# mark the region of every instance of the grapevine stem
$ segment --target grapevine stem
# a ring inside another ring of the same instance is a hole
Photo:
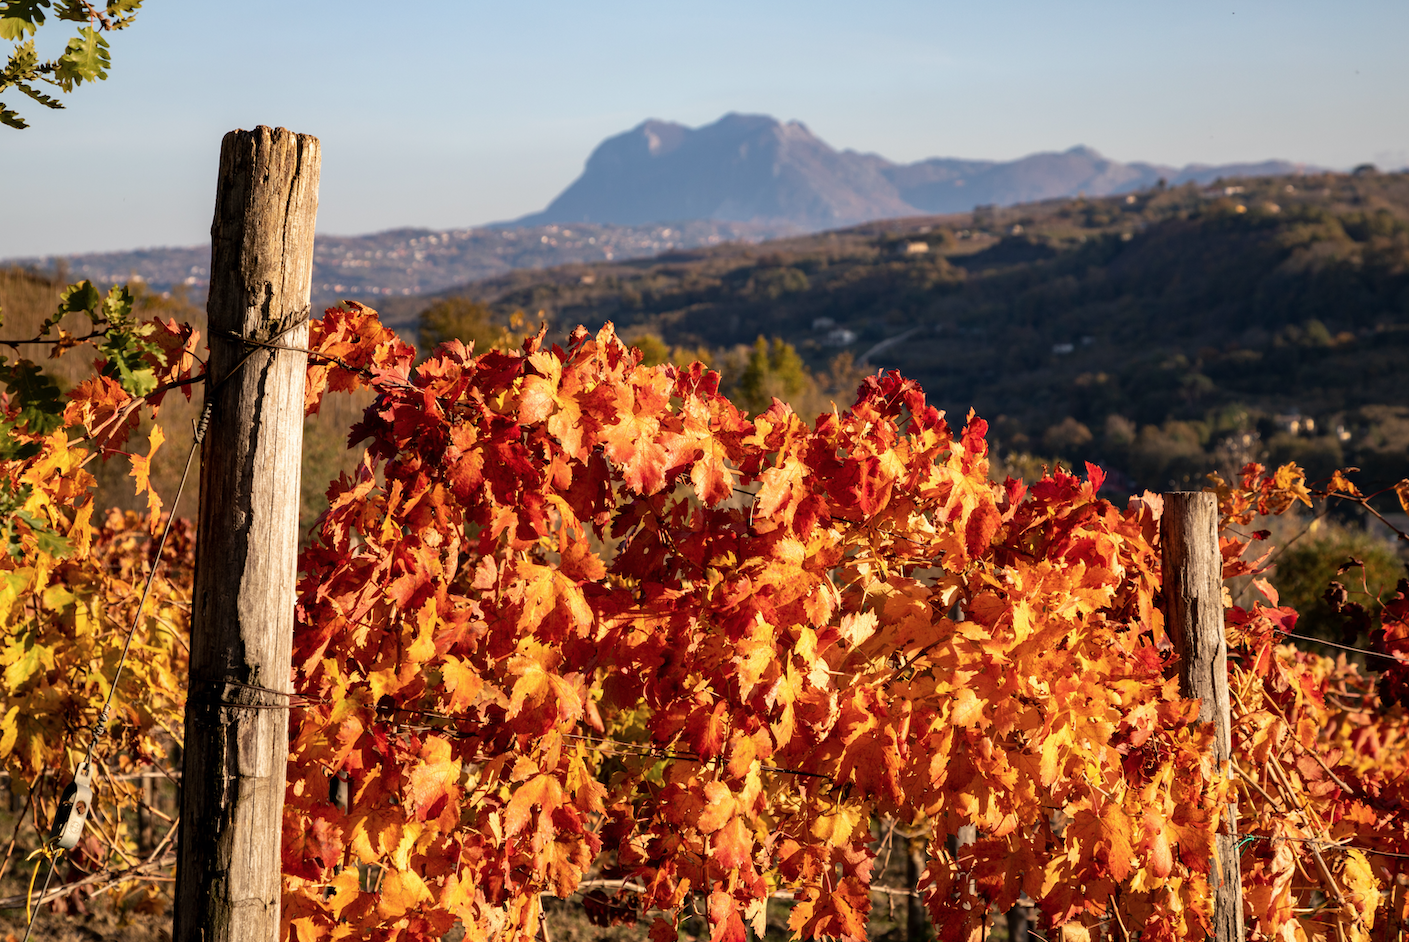
[[[1113,899],[1111,909],[1111,913],[1120,931],[1121,937],[1121,942],[1130,942],[1131,936],[1121,917],[1118,906],[1118,901]]]
[[[1352,789],[1337,776],[1316,750],[1303,747],[1302,751],[1312,757],[1330,777],[1333,782],[1347,795],[1352,794]],[[1265,699],[1264,703],[1274,711],[1287,725],[1290,730],[1292,725],[1279,706],[1270,699]]]
[[[1334,894],[1339,905],[1345,908],[1345,898],[1339,886],[1331,874],[1317,844],[1311,843],[1309,845],[1321,875],[1326,885]],[[1293,799],[1294,794],[1276,756],[1268,754],[1268,766],[1283,793],[1289,800]],[[1310,817],[1300,802],[1291,801],[1308,830],[1313,827]]]

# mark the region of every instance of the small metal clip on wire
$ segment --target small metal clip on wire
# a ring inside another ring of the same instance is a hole
[[[50,832],[49,843],[58,849],[67,851],[74,848],[81,837],[88,813],[92,805],[93,793],[91,785],[92,769],[90,764],[84,763],[77,769],[73,781],[64,789]]]
[[[86,820],[93,803],[91,756],[77,768],[73,779],[63,792],[47,840],[35,853],[44,857],[49,862],[49,870],[38,898],[33,898],[33,880],[26,900],[28,912],[25,942],[29,940],[41,904],[46,896],[61,854],[76,847],[82,836]],[[37,877],[42,861],[36,865],[35,877]]]

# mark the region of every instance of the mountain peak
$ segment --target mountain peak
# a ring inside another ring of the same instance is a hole
[[[698,129],[654,118],[602,142],[591,154],[582,175],[543,211],[519,221],[531,225],[559,222],[590,222],[630,225],[694,219],[795,225],[803,229],[830,228],[914,211],[878,171],[876,158],[836,152],[799,121],[782,122],[768,115],[732,112]]]
[[[899,166],[873,154],[835,150],[798,120],[783,122],[770,115],[730,112],[709,124],[695,128],[655,118],[603,141],[588,158],[584,172],[542,212],[517,220],[526,226],[563,222],[629,225],[704,220],[789,225],[808,231],[839,227],[882,218],[967,211],[982,204],[1008,205],[1086,193],[1096,197],[1154,186],[1158,180],[1208,182],[1220,176],[1297,172],[1300,168],[1282,161],[1251,165],[1170,167],[1113,161],[1085,144],[1008,161],[935,158]]]

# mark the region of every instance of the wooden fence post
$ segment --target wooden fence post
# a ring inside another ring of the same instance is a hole
[[[1214,756],[1224,769],[1231,758],[1231,718],[1224,630],[1222,563],[1217,534],[1218,510],[1216,496],[1210,492],[1172,492],[1163,494],[1164,505],[1161,519],[1162,577],[1166,630],[1175,645],[1182,696],[1201,699],[1199,722],[1215,724]],[[1240,942],[1243,938],[1242,902],[1235,803],[1230,802],[1215,847],[1217,858],[1209,878],[1214,891],[1214,937],[1219,942]]]
[[[295,594],[305,355],[253,346],[242,339],[306,347],[320,157],[319,140],[282,129],[258,128],[227,133],[222,143],[214,220],[209,301],[210,356],[205,396],[211,411],[202,454],[174,931],[176,942],[274,942],[278,938],[281,883],[281,826],[288,748],[288,700]]]

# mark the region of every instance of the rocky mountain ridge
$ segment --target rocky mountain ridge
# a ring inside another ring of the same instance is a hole
[[[1310,168],[1282,160],[1237,164],[1172,166],[1114,161],[1085,146],[1004,161],[936,157],[903,165],[873,154],[834,149],[797,121],[783,123],[769,116],[731,113],[700,129],[654,119],[604,141],[592,152],[581,175],[543,211],[520,218],[515,224],[580,223],[635,225],[687,219],[791,225],[803,231],[817,231],[881,219],[971,211],[981,205],[1005,206],[1084,194],[1094,197],[1127,193],[1155,186],[1162,180],[1172,186],[1188,182],[1206,184],[1222,177],[1269,176],[1303,173]]]

